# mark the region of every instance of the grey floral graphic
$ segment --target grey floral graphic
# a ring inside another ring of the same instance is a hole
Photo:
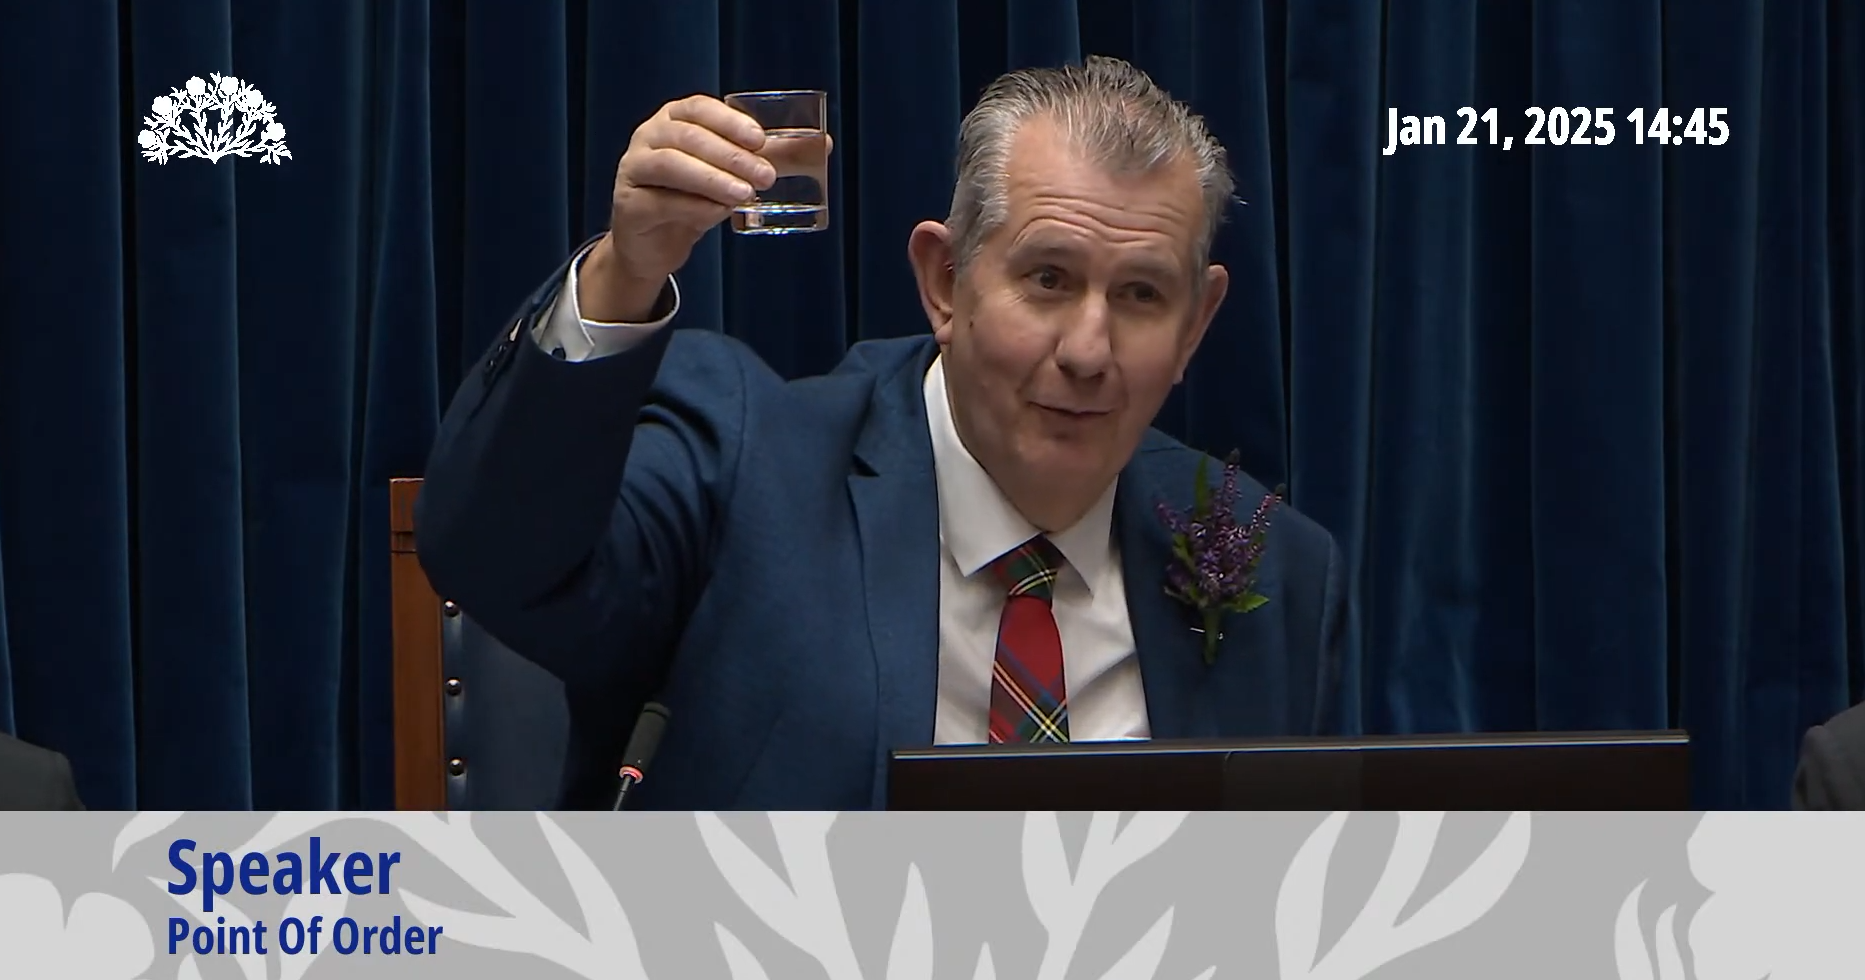
[[[116,868],[130,849],[139,843],[161,832],[174,824],[185,815],[185,811],[143,811],[133,815],[116,836],[112,847],[111,868]]]
[[[827,838],[836,814],[771,814],[769,820],[780,851],[787,884],[714,814],[701,813],[696,816],[709,854],[735,893],[766,925],[815,959],[831,980],[862,980],[830,862]],[[1118,813],[1095,813],[1078,867],[1069,867],[1055,813],[1032,812],[1023,821],[1022,872],[1026,893],[1049,939],[1036,980],[1060,980],[1068,970],[1097,899],[1119,873],[1154,852],[1183,826],[1187,813],[1140,813],[1117,834]],[[905,897],[899,914],[884,980],[929,980],[935,968],[933,923],[920,870],[909,864]],[[1172,930],[1170,907],[1141,940],[1104,975],[1101,980],[1154,980]],[[768,980],[768,973],[730,929],[719,923],[714,927],[734,980]],[[973,975],[976,980],[996,980],[988,943],[980,947]],[[1207,970],[1198,980],[1208,980],[1215,970]]]
[[[132,906],[116,897],[93,892],[78,897],[67,914],[57,885],[42,877],[23,874],[0,874],[0,962],[9,976],[31,977],[35,980],[129,980],[142,976],[154,960],[154,946],[143,916]]]
[[[1856,976],[1859,961],[1857,930],[1865,918],[1865,895],[1858,884],[1865,879],[1865,828],[1855,814],[1827,813],[1794,814],[1790,828],[1778,813],[1718,812],[1706,815],[1687,845],[1692,873],[1711,893],[1689,922],[1689,944],[1698,980],[1820,980],[1837,975],[1837,966]]]
[[[861,976],[838,897],[826,839],[837,815],[832,813],[774,813],[768,818],[783,860],[788,886],[713,813],[698,813],[695,818],[709,854],[737,896],[772,929],[819,962],[831,980],[860,980]],[[933,966],[933,930],[925,889],[918,867],[909,864],[906,893],[895,930],[886,973],[887,980],[929,980]],[[723,923],[715,923],[715,931],[734,980],[767,980],[767,972],[747,947]]]
[[[1049,937],[1037,980],[1063,980],[1097,901],[1116,876],[1156,851],[1180,830],[1189,814],[1185,812],[1143,812],[1134,815],[1125,830],[1115,833],[1120,813],[1094,813],[1078,866],[1070,873],[1055,813],[1032,812],[1025,817],[1023,836],[1023,878],[1029,899]],[[1169,907],[1136,945],[1102,980],[1153,978],[1164,955],[1172,925],[1173,909]],[[1207,971],[1199,980],[1208,980],[1213,971]]]
[[[545,813],[536,814],[537,823],[571,888],[586,925],[582,932],[572,927],[527,889],[473,832],[469,813],[457,812],[443,816],[428,814],[408,815],[396,822],[405,833],[460,877],[481,896],[505,911],[507,916],[491,916],[446,908],[405,889],[401,895],[411,913],[429,924],[443,924],[456,941],[497,950],[524,953],[556,964],[588,980],[646,980],[633,929],[618,897],[588,855]]]
[[[1403,813],[1388,862],[1366,904],[1332,949],[1317,959],[1323,900],[1330,860],[1349,815],[1336,812],[1326,817],[1297,853],[1286,872],[1276,906],[1276,930],[1281,980],[1360,980],[1395,959],[1464,930],[1496,905],[1522,868],[1529,849],[1529,814],[1514,813],[1491,844],[1456,880],[1400,922],[1399,917],[1416,892],[1439,835],[1444,813]]]
[[[1631,980],[1793,980],[1840,975],[1856,957],[1847,944],[1864,905],[1848,888],[1865,869],[1865,819],[1775,814],[1650,815],[1642,826],[1625,815],[1249,814],[711,814],[680,815],[355,813],[211,814],[51,815],[0,840],[0,974],[121,980],[300,980],[330,976],[639,980],[700,974],[743,980],[1193,980],[1256,976],[1298,980],[1394,980],[1507,974],[1531,980],[1594,976]],[[304,852],[315,835],[327,850],[402,852],[391,894],[216,894],[212,914],[201,914],[200,896],[170,895],[169,842],[186,838],[201,852]],[[225,928],[289,918],[381,926],[394,916],[446,929],[436,956],[400,957],[195,949],[166,942],[170,919]]]
[[[1640,901],[1647,883],[1640,883],[1626,898],[1615,921],[1614,938],[1614,954],[1619,980],[1688,980],[1675,932],[1676,905],[1665,908],[1657,919],[1653,944],[1647,945],[1639,920]],[[1656,958],[1655,974],[1652,960]]]

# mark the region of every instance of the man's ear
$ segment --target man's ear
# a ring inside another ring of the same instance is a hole
[[[1212,264],[1206,270],[1203,290],[1184,339],[1174,384],[1182,383],[1190,362],[1201,343],[1215,314],[1222,304],[1228,289],[1228,272],[1222,265]]]
[[[921,301],[936,339],[942,346],[949,342],[954,316],[954,301],[956,257],[952,245],[952,233],[944,224],[925,220],[914,228],[909,239],[909,259],[913,269]]]

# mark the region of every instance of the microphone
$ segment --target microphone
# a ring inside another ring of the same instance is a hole
[[[626,747],[623,763],[618,772],[620,785],[611,811],[620,811],[631,788],[644,780],[646,767],[657,750],[670,716],[669,710],[659,703],[651,702],[644,707]]]

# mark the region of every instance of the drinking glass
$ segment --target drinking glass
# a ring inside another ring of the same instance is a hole
[[[830,226],[827,190],[829,150],[826,131],[827,93],[820,90],[786,90],[727,94],[723,102],[755,119],[765,130],[766,141],[761,154],[776,170],[775,184],[733,212],[729,226],[736,234],[788,234],[820,231]]]

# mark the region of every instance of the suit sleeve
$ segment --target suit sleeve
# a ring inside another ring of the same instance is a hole
[[[1361,698],[1356,615],[1343,556],[1331,535],[1327,535],[1327,559],[1318,636],[1318,656],[1315,729],[1317,734],[1327,736],[1353,736],[1361,733]]]
[[[53,755],[50,767],[52,792],[48,809],[71,811],[79,811],[85,809],[79,796],[73,771],[68,758],[61,753]]]
[[[501,642],[574,686],[623,684],[636,691],[659,683],[688,611],[706,582],[713,523],[733,480],[746,403],[746,364],[741,352],[727,341],[680,343],[676,329],[657,330],[614,355],[578,362],[554,358],[529,336],[554,307],[564,275],[559,271],[462,384],[442,422],[416,507],[416,548],[434,591],[455,602]]]
[[[1850,748],[1826,726],[1814,726],[1804,737],[1792,791],[1792,808],[1796,810],[1865,810],[1865,773],[1861,770],[1855,747]]]

